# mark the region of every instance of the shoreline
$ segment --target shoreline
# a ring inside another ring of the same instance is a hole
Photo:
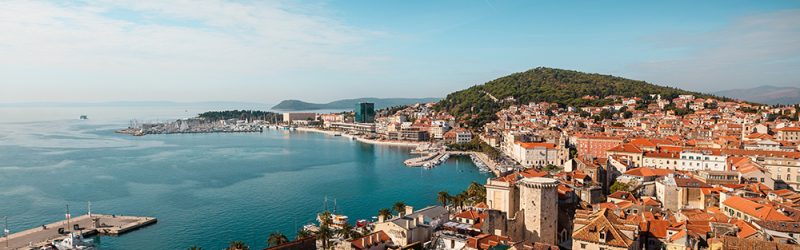
[[[341,137],[351,139],[351,141],[354,137],[356,141],[367,144],[380,145],[388,146],[411,147],[416,147],[425,143],[423,142],[399,141],[385,141],[370,139],[362,138],[357,136],[340,133]],[[334,131],[324,130],[316,128],[299,127],[294,129],[297,131],[311,132],[324,134],[334,136],[337,132]]]

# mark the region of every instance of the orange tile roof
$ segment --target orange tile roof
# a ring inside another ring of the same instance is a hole
[[[457,218],[461,218],[475,220],[481,218],[481,213],[477,212],[479,211],[471,210],[466,210],[455,215],[454,217]]]
[[[649,139],[643,138],[638,138],[631,140],[629,143],[638,147],[654,147],[658,145]]]
[[[627,191],[617,191],[613,193],[609,195],[608,194],[608,198],[631,201],[632,202],[636,202],[636,197],[635,199],[634,195]]]
[[[480,235],[468,238],[467,241],[467,246],[474,249],[479,249],[481,250],[488,249],[491,247],[507,243],[511,238],[504,236],[493,235],[487,234],[480,234]]]
[[[800,132],[800,127],[783,127],[785,128],[776,129],[775,131],[792,132]]]
[[[576,224],[580,223],[584,223],[586,224],[579,228],[573,233],[573,239],[591,242],[600,242],[599,237],[599,233],[603,231],[611,235],[607,239],[604,244],[612,246],[628,248],[633,244],[633,240],[624,234],[623,230],[636,230],[638,224],[624,220],[606,208],[602,208],[594,213],[590,214],[584,219],[576,219]]]
[[[786,221],[791,221],[791,218],[783,214],[773,207],[773,206],[765,204],[761,204],[738,196],[730,196],[722,203],[725,205],[761,220]]]
[[[752,225],[742,220],[734,220],[733,223],[735,226],[739,228],[739,232],[737,233],[737,237],[742,238],[746,238],[751,236],[757,233],[759,231]]]
[[[375,245],[380,243],[391,242],[391,238],[383,231],[381,230],[367,235],[360,238],[355,239],[351,241],[351,245],[356,249],[367,249]]]
[[[661,176],[665,176],[669,174],[674,172],[673,170],[665,169],[660,169],[645,167],[639,167],[641,168],[637,168],[629,170],[624,173],[626,175],[640,176],[644,177]]]
[[[527,143],[521,142],[517,142],[520,146],[526,149],[528,149],[541,148],[541,147],[549,149],[553,149],[557,146],[555,144],[551,143],[543,143],[539,142],[533,143],[534,142]]]
[[[634,145],[630,144],[622,144],[607,150],[607,151],[614,152],[636,153],[642,153],[643,151],[638,147]]]

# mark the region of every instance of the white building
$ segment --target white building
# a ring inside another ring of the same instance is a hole
[[[726,164],[727,156],[717,154],[707,151],[696,152],[694,151],[684,151],[680,153],[680,157],[678,161],[677,169],[682,170],[690,171],[699,170],[703,170],[724,171],[726,168]]]

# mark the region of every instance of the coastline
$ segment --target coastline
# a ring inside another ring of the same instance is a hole
[[[410,147],[416,147],[425,143],[423,142],[399,141],[384,141],[380,140],[368,139],[352,135],[349,135],[344,133],[340,133],[341,137],[347,138],[352,140],[354,137],[356,141],[363,143],[369,144],[389,146]],[[320,133],[333,136],[338,132],[332,131],[319,129],[315,128],[299,127],[295,131],[311,132]]]

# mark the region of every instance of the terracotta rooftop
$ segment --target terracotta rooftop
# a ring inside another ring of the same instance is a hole
[[[639,167],[641,168],[637,168],[629,170],[624,173],[625,175],[640,176],[644,177],[661,176],[665,176],[671,173],[674,173],[674,171],[667,169],[660,169],[644,167]]]
[[[604,244],[611,246],[628,248],[633,244],[634,239],[627,236],[623,231],[635,231],[639,228],[637,224],[624,220],[607,208],[602,208],[596,212],[588,215],[586,219],[580,219],[576,218],[575,222],[577,230],[573,234],[573,239]],[[606,235],[604,242],[601,242],[600,233]]]
[[[356,249],[367,249],[375,245],[382,243],[392,242],[390,237],[382,230],[364,236],[360,238],[355,239],[351,241],[351,246]]]
[[[761,204],[738,196],[730,196],[722,203],[725,205],[732,208],[742,212],[750,216],[761,220],[784,221],[791,221],[791,218],[783,214],[773,207],[773,206],[765,204]]]
[[[714,246],[719,245],[720,249],[729,249],[748,250],[752,249],[765,250],[796,250],[800,249],[800,246],[796,245],[784,244],[756,239],[742,239],[734,237],[728,236],[721,236],[723,237],[709,239],[709,245]]]

